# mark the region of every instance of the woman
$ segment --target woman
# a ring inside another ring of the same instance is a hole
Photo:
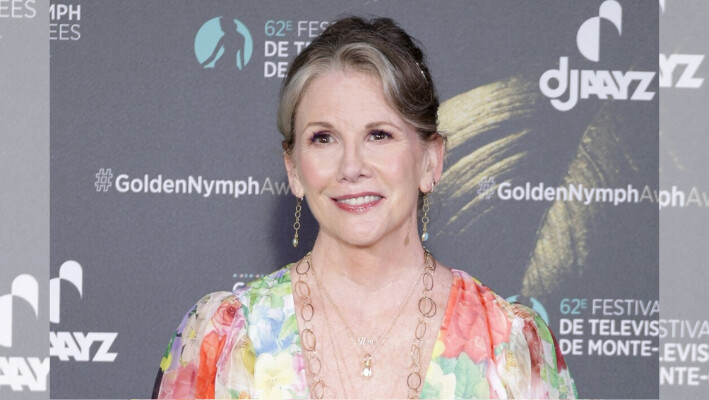
[[[283,85],[278,115],[279,129],[284,136],[284,158],[291,190],[297,199],[294,243],[297,247],[301,202],[304,197],[320,227],[313,249],[304,258],[232,293],[220,292],[205,296],[185,317],[163,357],[154,395],[164,398],[352,398],[511,398],[575,398],[575,388],[553,337],[541,318],[525,307],[508,303],[465,273],[447,268],[423,248],[421,241],[427,239],[428,197],[442,173],[444,139],[437,131],[438,100],[421,51],[410,37],[389,19],[345,18],[333,24],[293,61]],[[423,232],[419,237],[417,209],[421,204]]]

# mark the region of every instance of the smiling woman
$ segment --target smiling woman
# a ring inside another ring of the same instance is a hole
[[[422,52],[412,39],[390,19],[345,18],[333,24],[293,61],[283,84],[278,117],[290,187],[297,200],[296,225],[303,197],[320,225],[314,247],[304,258],[231,293],[219,292],[206,296],[186,315],[164,354],[153,396],[166,398],[574,398],[576,391],[554,337],[540,317],[522,305],[510,304],[465,273],[442,265],[423,246],[427,221],[427,196],[441,178],[445,141],[437,129],[438,100]],[[423,236],[418,233],[418,203],[422,203]]]
[[[290,185],[295,196],[302,197],[306,194],[308,205],[320,226],[318,241],[328,248],[341,244],[359,246],[375,246],[392,250],[409,251],[406,246],[397,245],[416,234],[416,205],[419,192],[430,191],[432,182],[440,176],[443,147],[441,140],[423,141],[414,128],[402,119],[391,107],[384,96],[380,81],[376,77],[361,72],[336,70],[314,78],[303,94],[295,119],[295,144],[285,156]]]

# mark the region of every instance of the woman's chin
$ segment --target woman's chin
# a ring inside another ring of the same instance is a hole
[[[372,247],[390,240],[395,236],[391,232],[387,233],[381,231],[375,227],[360,227],[359,229],[342,232],[337,239],[341,242],[353,247],[365,248]]]
[[[370,247],[374,245],[379,242],[378,238],[374,237],[371,233],[367,234],[363,234],[359,235],[347,235],[339,238],[340,242],[347,245],[352,247],[365,248]]]

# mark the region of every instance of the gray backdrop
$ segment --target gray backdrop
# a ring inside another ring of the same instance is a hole
[[[706,287],[709,277],[707,262],[709,258],[709,184],[707,178],[709,167],[706,150],[709,146],[707,106],[709,102],[709,69],[706,57],[709,52],[709,26],[700,19],[709,15],[709,2],[693,2],[667,1],[661,4],[663,10],[660,17],[660,66],[662,74],[660,111],[660,188],[670,191],[674,188],[687,194],[685,207],[666,207],[660,211],[660,287],[662,310],[661,316],[669,330],[660,336],[661,349],[660,360],[660,397],[665,398],[704,398],[709,380],[709,313],[706,307],[709,297]]]
[[[49,350],[47,345],[48,311],[49,298],[48,291],[50,241],[49,222],[49,79],[48,2],[41,1],[18,5],[13,9],[5,2],[0,2],[0,399],[49,397]]]
[[[53,1],[48,32],[43,24],[31,31],[51,38],[51,84],[32,79],[29,92],[42,102],[51,88],[51,252],[48,277],[43,266],[0,270],[0,295],[9,294],[12,280],[26,270],[38,279],[41,300],[37,319],[26,303],[12,296],[15,342],[6,355],[39,356],[16,344],[27,328],[49,319],[47,282],[51,280],[53,307],[51,334],[51,398],[122,398],[147,396],[167,341],[185,311],[204,293],[229,288],[293,261],[309,249],[318,227],[307,214],[300,248],[290,247],[294,199],[287,191],[274,119],[279,70],[324,22],[346,13],[391,16],[423,43],[442,100],[441,127],[451,135],[447,171],[432,201],[431,249],[445,264],[466,270],[497,291],[546,313],[583,397],[648,398],[658,397],[658,355],[662,356],[663,387],[675,395],[698,392],[707,381],[706,357],[668,363],[679,344],[707,345],[706,335],[657,343],[674,318],[701,325],[707,312],[690,308],[700,287],[695,276],[705,270],[706,206],[677,206],[683,190],[687,201],[693,186],[703,195],[700,124],[685,126],[707,102],[703,88],[662,87],[677,98],[661,115],[675,125],[662,125],[662,154],[677,163],[661,170],[669,179],[658,183],[658,26],[666,24],[677,31],[663,37],[662,54],[707,54],[698,28],[706,6],[666,4],[661,15],[654,1],[447,2],[443,4],[422,1],[348,2],[182,2],[154,1]],[[26,144],[32,151],[15,151],[26,164],[46,167],[41,127],[4,125],[3,131],[34,133],[41,144]],[[22,199],[9,201],[3,196],[3,214],[21,218],[21,207],[35,207],[40,232],[48,233],[40,206]],[[537,196],[541,188],[593,189],[595,198],[567,199]],[[23,37],[12,54],[34,53],[40,63],[21,63],[16,69],[27,75],[26,65],[40,65],[47,49]],[[658,259],[673,268],[668,291],[663,285],[663,318],[658,320]],[[568,101],[569,90],[556,90],[565,63],[570,71],[562,74],[572,93],[577,73],[582,85],[578,102]],[[201,192],[165,193],[168,183],[203,182]],[[38,395],[27,385],[16,391],[0,382],[0,397]],[[684,366],[696,367],[700,384],[678,384]],[[697,58],[672,58],[675,82],[685,64],[697,63]],[[223,35],[216,17],[238,22],[239,30]],[[8,38],[5,21],[17,23],[19,19],[3,18],[0,45]],[[266,42],[285,42],[280,58]],[[205,193],[210,182],[231,193]],[[49,5],[31,2],[41,19]],[[706,62],[700,61],[696,77],[706,77]],[[10,193],[23,191],[30,179],[20,181]],[[32,250],[40,243],[25,238],[21,245]],[[21,165],[3,152],[2,163]],[[639,330],[625,335],[620,326],[634,326]],[[28,254],[11,249],[28,266]],[[17,234],[3,225],[3,239]],[[42,120],[29,112],[25,117],[35,124]],[[21,82],[3,76],[3,86]],[[617,83],[631,81],[626,94]]]

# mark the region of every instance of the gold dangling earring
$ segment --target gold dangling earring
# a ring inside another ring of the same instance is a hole
[[[423,214],[421,218],[422,223],[423,227],[422,231],[421,240],[424,242],[429,239],[429,235],[427,225],[429,222],[429,218],[427,214],[430,208],[428,194],[433,192],[436,182],[433,178],[431,182],[431,187],[428,193],[424,193],[422,201],[422,208]]]
[[[295,221],[293,225],[293,227],[295,231],[294,236],[292,240],[292,244],[294,248],[298,246],[299,242],[298,237],[298,232],[300,228],[300,219],[302,207],[301,208],[302,199],[304,198],[298,198],[297,201],[295,212]]]

